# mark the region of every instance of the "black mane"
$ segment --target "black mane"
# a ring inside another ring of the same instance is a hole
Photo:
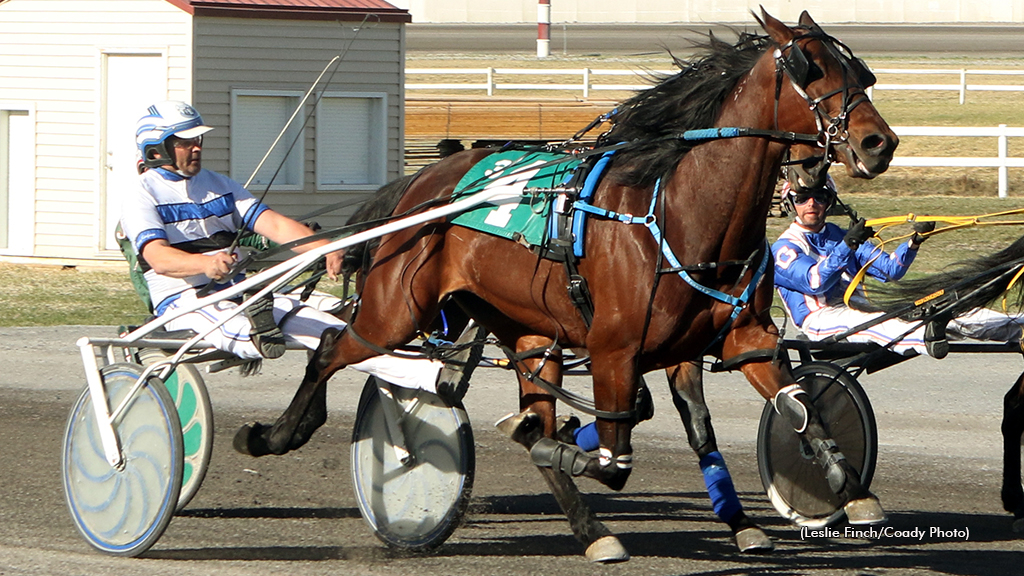
[[[636,186],[648,185],[671,169],[693,146],[678,139],[652,141],[657,138],[691,129],[711,128],[718,116],[722,103],[742,76],[746,74],[772,43],[770,38],[743,32],[735,44],[728,44],[709,33],[707,42],[696,44],[703,54],[691,60],[683,60],[673,56],[673,63],[682,70],[671,76],[651,76],[654,87],[637,94],[621,104],[612,118],[613,128],[604,136],[603,143],[638,142],[638,146],[619,153],[615,161],[625,170],[618,173],[619,183]]]

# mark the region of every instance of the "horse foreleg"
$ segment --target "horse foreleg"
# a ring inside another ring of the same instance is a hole
[[[690,446],[696,453],[708,493],[715,513],[733,532],[735,543],[741,552],[765,552],[774,549],[772,541],[744,512],[722,454],[718,450],[709,410],[704,398],[701,365],[696,362],[687,362],[666,370],[673,401],[682,420]]]
[[[1021,440],[1024,433],[1024,373],[1017,380],[1004,397],[1004,406],[1001,430],[1003,437],[1004,460],[1001,496],[1004,509],[1014,514],[1013,531],[1024,532],[1024,489],[1021,484]]]
[[[526,448],[559,505],[566,515],[574,535],[586,548],[585,554],[589,561],[607,563],[629,560],[629,555],[616,537],[596,517],[584,500],[571,477],[582,474],[588,462],[595,459],[571,445],[554,440],[555,416],[554,398],[540,387],[519,373],[521,413],[506,418],[498,423],[498,428]],[[519,361],[520,372],[534,374],[557,386],[561,386],[561,355],[553,355],[545,360],[536,358]],[[517,353],[548,344],[552,341],[533,338],[521,338],[517,344]]]
[[[751,383],[766,399],[771,400],[778,414],[784,418],[810,447],[816,461],[822,468],[830,488],[844,504],[844,510],[851,525],[873,525],[885,522],[887,518],[877,498],[861,484],[858,472],[849,463],[834,440],[827,433],[817,410],[804,390],[796,383],[781,386],[784,381],[793,381],[787,370],[783,374],[783,369],[768,361],[745,363],[740,369]]]
[[[322,336],[320,344],[308,362],[303,380],[289,406],[281,416],[270,426],[258,423],[246,424],[239,429],[234,438],[233,445],[236,451],[257,457],[272,454],[280,455],[304,445],[312,435],[326,420],[327,413],[326,400],[326,381],[335,370],[328,371],[325,351],[332,350],[342,332],[335,328],[328,328]]]

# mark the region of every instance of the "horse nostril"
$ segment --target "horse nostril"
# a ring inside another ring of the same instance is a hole
[[[876,133],[867,136],[861,140],[861,148],[873,156],[878,156],[883,155],[895,148],[893,140],[886,135],[880,133]]]

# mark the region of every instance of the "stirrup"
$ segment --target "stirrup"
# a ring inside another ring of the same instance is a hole
[[[272,294],[268,294],[247,307],[244,312],[251,324],[250,336],[253,343],[264,358],[273,359],[282,356],[286,350],[285,336],[276,323],[273,316],[274,307]]]

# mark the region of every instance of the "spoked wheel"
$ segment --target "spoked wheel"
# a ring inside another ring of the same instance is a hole
[[[381,397],[376,378],[370,376],[365,385],[360,399],[352,440],[352,470],[355,493],[361,513],[379,539],[392,546],[413,551],[427,551],[441,545],[460,523],[468,504],[475,471],[474,441],[468,417],[462,406],[448,406],[435,394],[392,386],[394,400]],[[403,462],[396,449],[387,418],[395,419],[396,415],[409,457]]]
[[[184,453],[184,461],[182,485],[175,511],[183,509],[191,500],[200,488],[208,468],[213,446],[214,425],[212,408],[208,392],[198,368],[192,364],[179,364],[164,383],[176,407],[181,424]],[[140,364],[144,366],[168,359],[171,355],[161,349],[143,349],[138,351],[137,356]]]
[[[763,485],[772,503],[782,516],[800,526],[821,527],[833,525],[844,517],[841,500],[829,487],[823,470],[815,460],[811,449],[795,432],[789,423],[775,411],[773,404],[768,402],[763,410],[758,431],[758,464]],[[833,363],[810,362],[793,369],[793,377],[807,392],[820,414],[826,431],[859,474],[865,489],[870,486],[877,458],[877,430],[874,415],[865,392],[855,378]]]
[[[63,441],[62,468],[66,501],[78,530],[91,545],[103,552],[121,556],[136,556],[146,551],[160,537],[173,516],[182,484],[183,452],[180,424],[174,402],[157,378],[153,378],[142,387],[114,426],[124,460],[119,467],[112,467],[106,459],[89,390],[84,391],[70,413]],[[135,364],[111,364],[100,371],[111,412],[117,407],[142,374],[142,368]]]

